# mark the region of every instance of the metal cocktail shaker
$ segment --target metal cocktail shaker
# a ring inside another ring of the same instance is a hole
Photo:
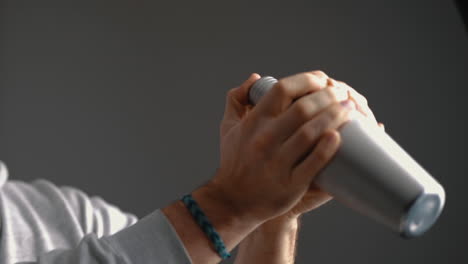
[[[329,163],[316,177],[314,181],[319,187],[330,194],[338,201],[399,233],[402,237],[409,238],[421,235],[433,225],[442,211],[445,201],[445,193],[443,187],[408,154],[386,133],[357,111],[353,111],[352,118],[338,129],[342,139],[339,149]],[[274,77],[265,76],[255,82],[250,89],[249,93],[250,101],[255,105],[262,96],[270,90],[277,81]]]

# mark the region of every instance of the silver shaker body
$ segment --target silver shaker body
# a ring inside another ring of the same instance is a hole
[[[338,129],[342,140],[339,149],[324,169],[319,172],[314,181],[319,187],[330,194],[339,202],[371,218],[397,232],[404,238],[409,238],[421,235],[425,232],[434,224],[441,213],[445,202],[445,193],[443,187],[407,153],[386,133],[357,111],[352,111],[352,118]],[[249,96],[252,103],[256,104],[264,94],[270,90],[277,81],[274,77],[264,76],[251,86]]]

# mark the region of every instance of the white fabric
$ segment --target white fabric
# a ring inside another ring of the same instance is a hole
[[[8,180],[8,173],[0,161],[0,221],[1,228],[0,263],[5,264],[33,263],[42,264],[106,264],[191,263],[190,257],[172,226],[165,216],[159,209],[139,221],[134,215],[122,211],[98,197],[89,197],[80,190],[70,187],[58,187],[46,180],[37,180],[30,183]]]

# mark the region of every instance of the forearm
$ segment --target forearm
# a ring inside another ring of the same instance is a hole
[[[228,251],[230,251],[246,237],[251,232],[257,227],[260,223],[235,214],[231,211],[229,207],[212,192],[209,188],[201,187],[193,192],[192,195],[219,234],[223,240]],[[212,263],[218,263],[221,259],[215,250],[211,242],[195,221],[190,213],[181,201],[176,201],[162,210],[173,226],[179,236],[191,258],[192,262],[196,264],[199,263],[207,264]]]
[[[290,264],[294,263],[295,256],[297,235],[299,227],[299,219],[284,219],[278,218],[265,223],[253,232],[239,245],[239,250],[234,264],[248,264],[252,263],[259,264],[265,263],[272,264]]]

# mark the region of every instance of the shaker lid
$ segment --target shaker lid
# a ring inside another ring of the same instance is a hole
[[[416,237],[421,235],[429,229],[436,221],[440,215],[442,211],[444,204],[444,194],[430,193],[422,193],[417,199],[411,206],[407,213],[403,222],[400,228],[401,236],[405,238],[411,238]]]

